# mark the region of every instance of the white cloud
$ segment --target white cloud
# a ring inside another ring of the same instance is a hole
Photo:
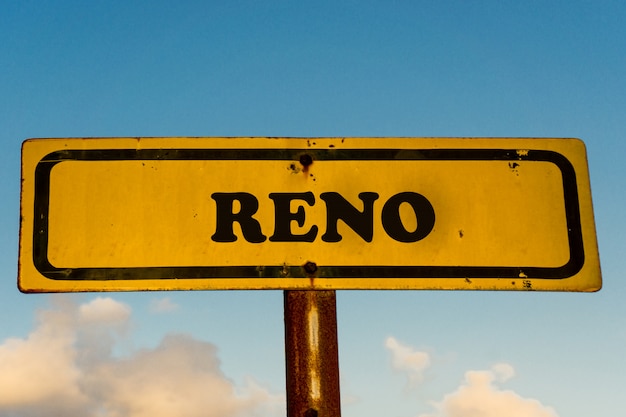
[[[503,390],[494,383],[503,382],[514,376],[514,368],[508,364],[502,363],[494,366],[491,370],[475,371],[466,371],[464,383],[455,391],[444,396],[442,401],[432,403],[436,413],[430,414],[423,414],[419,417],[555,417],[559,416],[551,407],[543,405],[535,399],[524,398],[511,390]]]
[[[411,383],[420,382],[422,381],[424,372],[430,365],[430,358],[429,353],[418,351],[411,347],[400,343],[393,337],[388,337],[385,342],[385,347],[391,352],[392,358],[392,367],[396,370],[404,372]]]
[[[215,346],[208,343],[199,341],[185,335],[167,335],[156,349],[140,351],[131,357],[119,361],[100,364],[90,375],[89,386],[94,396],[102,397],[102,403],[109,416],[123,416],[144,417],[180,415],[193,417],[198,416],[216,417],[227,416],[252,415],[257,407],[272,400],[272,395],[257,386],[246,386],[240,389],[242,394],[221,372]]]
[[[510,364],[504,363],[498,363],[492,366],[492,370],[494,375],[494,379],[500,382],[505,382],[509,380],[515,376],[515,372],[514,368]]]
[[[109,297],[98,297],[88,303],[84,304],[79,307],[79,316],[82,322],[91,324],[98,323],[106,324],[125,323],[129,318],[131,314],[131,310],[130,307]]]
[[[25,339],[12,338],[4,341],[0,348],[0,415],[7,411],[9,415],[20,416],[41,415],[46,404],[50,404],[57,413],[69,415],[74,411],[80,410],[89,401],[82,392],[79,385],[82,373],[76,363],[77,353],[74,347],[77,338],[74,329],[76,324],[73,316],[66,311],[71,307],[61,298],[56,298],[56,309],[38,312],[38,327]]]
[[[153,299],[150,304],[150,311],[153,313],[162,313],[171,312],[177,310],[179,306],[173,302],[171,300],[168,296],[160,299]]]
[[[284,415],[284,396],[272,394],[252,380],[236,385],[222,373],[215,346],[186,335],[167,335],[156,349],[144,349],[121,358],[110,355],[121,330],[125,329],[131,317],[130,307],[109,298],[100,297],[78,307],[65,298],[57,298],[53,307],[39,313],[36,327],[26,339],[12,338],[0,343],[0,414],[15,417],[38,417],[42,415],[73,417],[169,417],[174,415],[220,417],[259,416],[273,416]]]

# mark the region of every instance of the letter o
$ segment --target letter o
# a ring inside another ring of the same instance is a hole
[[[426,237],[432,231],[435,221],[435,214],[434,209],[430,202],[422,195],[414,192],[402,192],[391,197],[384,205],[382,211],[382,224],[385,231],[394,240],[407,243],[416,242]],[[400,217],[399,208],[402,203],[408,203],[415,212],[417,220],[417,228],[413,232],[406,230]]]

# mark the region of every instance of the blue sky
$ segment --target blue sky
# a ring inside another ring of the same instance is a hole
[[[213,410],[214,415],[284,416],[283,304],[281,291],[107,293],[51,296],[18,293],[16,282],[21,141],[32,137],[157,136],[327,136],[580,137],[587,145],[604,287],[594,294],[424,291],[340,291],[337,295],[343,416],[466,417],[479,398],[482,416],[568,416],[610,415],[625,408],[626,288],[623,278],[626,222],[621,212],[626,200],[623,167],[626,103],[626,5],[617,1],[352,2],[211,2],[25,1],[2,4],[0,11],[0,190],[4,196],[0,213],[0,416],[38,416],[43,408],[74,416],[198,415],[199,410]]]

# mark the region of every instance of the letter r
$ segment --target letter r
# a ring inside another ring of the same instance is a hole
[[[237,236],[233,232],[233,222],[239,222],[245,240],[252,243],[259,243],[265,241],[267,237],[262,234],[261,227],[258,221],[252,217],[257,212],[259,205],[258,201],[254,195],[243,192],[237,193],[214,193],[210,196],[216,201],[216,232],[212,235],[211,239],[216,242],[233,242],[237,240]],[[241,207],[238,213],[233,213],[233,204],[235,200],[240,202]]]

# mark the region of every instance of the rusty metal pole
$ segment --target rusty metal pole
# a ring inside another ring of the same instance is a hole
[[[337,333],[336,300],[335,291],[326,290],[320,291],[284,291],[287,409],[287,417],[340,417],[339,368]]]

